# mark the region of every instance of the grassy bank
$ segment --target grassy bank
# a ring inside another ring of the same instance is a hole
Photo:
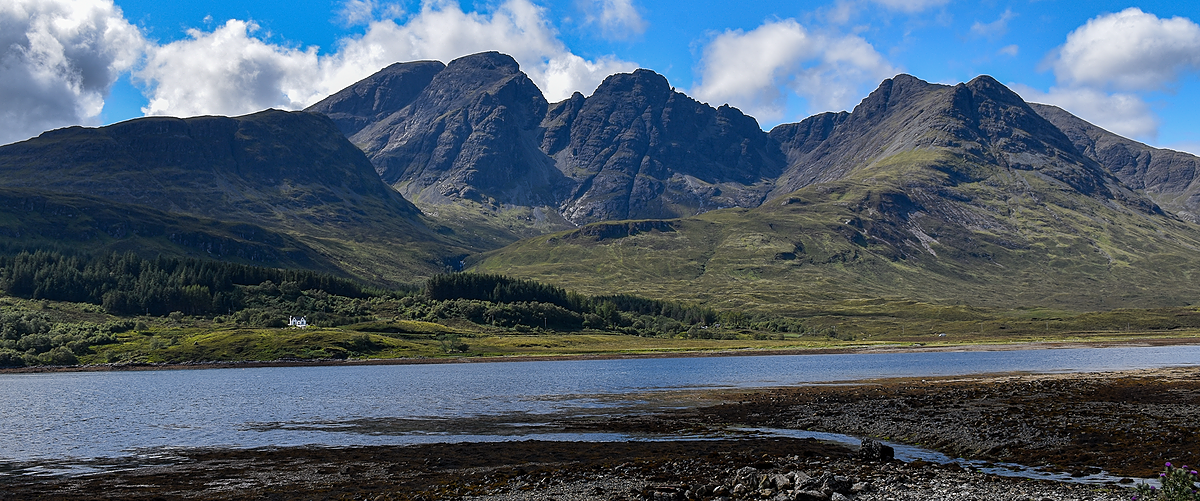
[[[115,316],[92,304],[20,299],[0,296],[0,308],[6,318],[24,318],[45,323],[46,334],[5,341],[10,353],[33,354],[25,365],[52,365],[339,359],[439,358],[515,356],[598,355],[706,352],[745,350],[808,350],[936,347],[1048,342],[1109,343],[1165,339],[1183,343],[1200,339],[1200,312],[1190,308],[1112,311],[1078,314],[1033,310],[997,311],[912,303],[856,302],[815,309],[796,320],[805,326],[804,332],[781,332],[710,325],[671,335],[646,336],[594,329],[568,331],[480,324],[463,319],[413,320],[396,317],[406,299],[358,300],[355,324],[302,329],[254,326],[238,321],[237,316]]]

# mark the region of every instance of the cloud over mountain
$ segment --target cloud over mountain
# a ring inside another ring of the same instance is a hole
[[[751,31],[729,30],[716,36],[705,48],[699,70],[701,83],[691,91],[699,98],[718,104],[729,103],[765,122],[783,119],[789,96],[785,89],[807,100],[810,112],[845,109],[861,97],[861,87],[874,84],[898,71],[865,40],[855,35],[834,35],[813,32],[792,19],[766,22]]]
[[[25,139],[45,130],[75,124],[96,122],[110,88],[120,74],[132,66],[140,55],[144,41],[138,29],[125,20],[120,9],[110,0],[8,0],[0,4],[0,122],[6,124],[0,131],[0,144]]]
[[[487,50],[498,50],[511,54],[551,100],[561,100],[578,90],[589,94],[608,74],[631,70],[637,65],[608,56],[589,60],[574,54],[561,42],[546,19],[544,10],[527,0],[507,0],[488,15],[464,11],[452,2],[430,1],[403,23],[390,19],[373,19],[362,36],[342,39],[336,52],[321,56],[315,47],[301,49],[269,44],[255,37],[256,24],[233,19],[211,32],[189,31],[190,38],[151,49],[146,66],[136,74],[150,85],[150,104],[143,112],[153,115],[239,114],[270,107],[298,109],[311,104],[396,61],[431,59],[447,61],[460,56]],[[363,4],[356,14],[376,6]]]
[[[1066,41],[1049,55],[1046,64],[1054,73],[1057,85],[1044,92],[1025,86],[1016,86],[1027,100],[1057,105],[1112,132],[1134,138],[1155,142],[1161,121],[1145,98],[1146,93],[1171,89],[1184,73],[1200,70],[1200,26],[1188,18],[1176,17],[1165,19],[1132,7],[1119,12],[1097,16],[1067,35]]]

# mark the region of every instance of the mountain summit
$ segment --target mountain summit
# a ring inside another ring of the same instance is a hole
[[[431,212],[465,200],[492,207],[542,207],[575,224],[614,219],[682,216],[722,207],[759,205],[784,166],[784,156],[754,119],[731,107],[712,108],[673,90],[665,78],[646,69],[608,77],[589,98],[577,93],[561,103],[548,104],[538,89],[510,56],[490,51],[457,59],[442,68],[435,61],[396,64],[309,108],[331,117],[366,153],[385,182]]]

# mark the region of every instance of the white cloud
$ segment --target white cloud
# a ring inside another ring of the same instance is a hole
[[[372,20],[362,36],[340,40],[336,53],[319,57],[315,48],[300,49],[268,44],[254,37],[255,24],[233,19],[212,32],[190,31],[190,38],[150,50],[147,65],[136,74],[150,85],[149,104],[144,110],[147,114],[191,115],[204,114],[242,114],[270,107],[301,109],[395,62],[428,59],[446,61],[481,51],[496,50],[512,55],[551,102],[564,99],[575,91],[590,93],[608,74],[635,69],[637,65],[611,57],[588,61],[568,51],[544,17],[544,11],[527,0],[508,0],[489,15],[461,11],[456,2],[430,1],[403,24],[390,19]]]
[[[1019,53],[1019,45],[1013,44],[1003,47],[997,51],[997,54],[1002,55],[1006,55],[1012,57],[1016,57]]]
[[[889,9],[910,13],[920,12],[930,8],[947,4],[950,0],[870,0]]]
[[[783,118],[790,91],[807,99],[810,111],[819,111],[845,109],[861,96],[860,87],[865,84],[875,85],[882,79],[893,76],[897,71],[871,45],[861,38],[853,35],[834,36],[812,33],[792,19],[765,23],[752,31],[731,30],[716,36],[705,48],[700,67],[700,84],[691,92],[699,98],[714,103],[729,103],[765,122]]]
[[[269,45],[249,35],[258,29],[256,24],[237,20],[230,20],[210,33],[189,29],[189,38],[152,49],[148,54],[145,67],[135,72],[135,76],[152,84],[148,105],[141,110],[146,114],[187,116],[205,114],[237,115],[272,107],[295,109],[302,107],[315,96],[312,87],[312,71],[317,68],[318,59],[315,47],[302,50]]]
[[[1056,105],[1083,119],[1109,131],[1123,136],[1152,142],[1156,139],[1160,122],[1147,103],[1139,95],[1128,93],[1109,93],[1089,88],[1061,88],[1053,87],[1046,93],[1025,85],[1013,84],[1009,86],[1027,101]]]
[[[1167,87],[1176,80],[1181,72],[1200,68],[1200,25],[1186,18],[1161,19],[1137,8],[1129,8],[1123,11],[1094,18],[1068,35],[1066,43],[1057,49],[1050,61],[1059,83],[1064,85],[1087,86],[1125,90],[1155,90]]]
[[[123,18],[121,11],[109,0],[6,0],[0,3],[0,125],[0,144],[25,139],[48,129],[83,123],[94,123],[102,110],[107,93],[120,74],[132,66],[140,55],[144,41],[140,32]]]
[[[600,26],[602,34],[605,38],[618,40],[627,39],[643,33],[646,29],[648,24],[641,16],[637,9],[633,4],[633,0],[592,0],[588,5],[588,21]]]
[[[995,21],[988,23],[975,22],[971,28],[971,33],[976,36],[987,38],[996,38],[1002,36],[1007,33],[1009,20],[1017,16],[1010,9],[1006,9],[1006,11]]]

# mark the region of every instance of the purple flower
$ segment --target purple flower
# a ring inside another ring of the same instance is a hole
[[[1167,463],[1166,461],[1165,466],[1169,468],[1170,467],[1172,467],[1172,463],[1168,462]]]

